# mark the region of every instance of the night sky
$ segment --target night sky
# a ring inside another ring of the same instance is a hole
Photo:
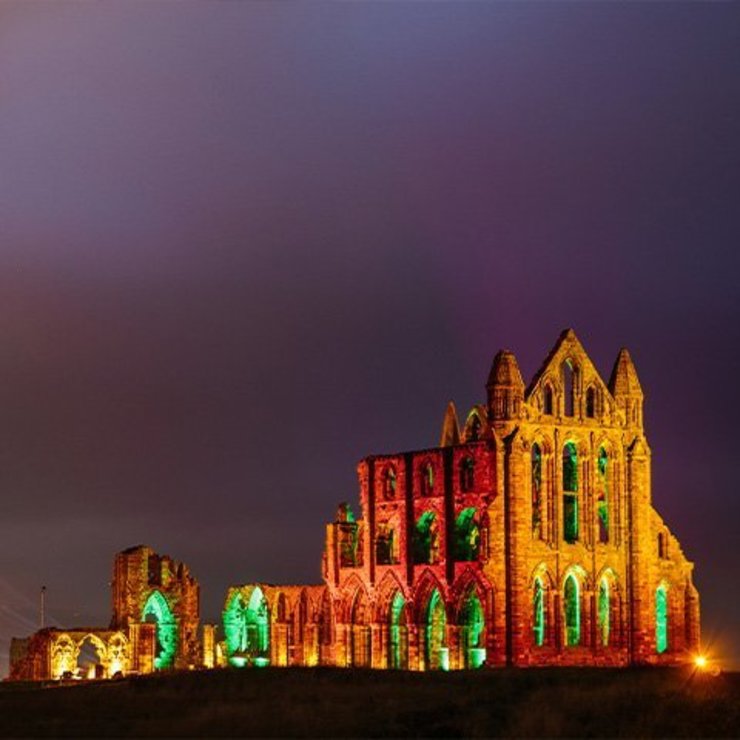
[[[319,583],[324,527],[341,499],[357,503],[356,463],[364,455],[436,445],[446,404],[454,398],[461,414],[481,400],[491,360],[499,347],[514,350],[528,382],[564,327],[572,326],[606,380],[620,346],[630,348],[646,395],[645,420],[653,455],[653,500],[693,562],[702,599],[704,637],[713,652],[740,664],[738,571],[740,363],[740,6],[720,3],[186,3],[1,3],[0,8],[0,640],[4,672],[9,638],[37,629],[39,587],[48,586],[48,621],[64,626],[108,624],[113,553],[140,542],[188,563],[202,586],[202,617],[216,621],[228,585],[246,581]]]

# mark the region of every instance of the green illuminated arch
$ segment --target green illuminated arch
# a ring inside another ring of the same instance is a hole
[[[430,596],[426,612],[425,639],[425,648],[426,668],[431,669],[438,669],[447,670],[449,666],[447,649],[445,645],[446,619],[446,613],[445,606],[439,591],[435,588]]]
[[[406,621],[406,603],[400,591],[396,591],[390,606],[389,623],[389,667],[395,669],[406,669],[408,664],[408,641]]]
[[[576,646],[580,644],[581,635],[579,586],[578,581],[572,573],[565,579],[564,590],[565,624],[566,632],[566,646]]]
[[[661,584],[656,591],[655,601],[656,641],[656,651],[660,654],[665,652],[668,647],[668,600],[666,587]]]
[[[485,661],[484,635],[485,629],[485,619],[483,607],[476,591],[472,589],[463,603],[460,615],[460,624],[465,666],[469,668],[479,668]]]
[[[454,542],[455,552],[455,559],[458,561],[474,561],[478,559],[480,547],[480,528],[478,524],[476,516],[477,512],[475,508],[471,507],[462,510],[458,516],[455,523],[455,538]]]
[[[154,663],[156,669],[167,669],[173,666],[178,644],[178,628],[176,619],[167,601],[161,592],[155,590],[149,596],[142,611],[142,622],[156,622],[156,654]]]
[[[608,646],[610,641],[611,615],[611,599],[610,586],[608,578],[604,577],[600,580],[598,595],[598,629],[600,640],[602,646]]]
[[[416,523],[413,535],[413,550],[414,562],[418,564],[433,563],[436,561],[438,546],[438,534],[436,522],[436,516],[434,512],[427,511],[420,516]]]
[[[241,592],[234,593],[224,612],[223,617],[227,656],[230,664],[241,667],[248,663],[263,664],[269,657],[269,611],[267,601],[260,587],[255,587],[246,603]]]
[[[577,541],[579,537],[578,506],[578,501],[576,493],[578,489],[578,455],[576,445],[569,441],[563,446],[562,475],[563,503],[563,536],[566,542],[572,543]]]
[[[534,641],[536,646],[543,646],[545,639],[546,622],[545,601],[545,589],[539,576],[534,582],[533,605],[533,631]]]

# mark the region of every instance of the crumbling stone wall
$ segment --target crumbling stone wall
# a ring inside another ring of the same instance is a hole
[[[158,622],[157,636],[161,655],[163,641],[171,639],[163,625],[164,621],[172,620],[171,628],[173,644],[164,648],[172,647],[172,662],[159,667],[189,668],[201,665],[202,661],[199,633],[199,585],[185,564],[174,560],[166,555],[159,555],[149,547],[141,545],[119,552],[115,558],[112,588],[113,606],[112,629],[127,629],[130,625],[144,622],[149,615]]]

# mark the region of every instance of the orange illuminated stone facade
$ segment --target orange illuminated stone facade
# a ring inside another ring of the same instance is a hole
[[[199,586],[185,565],[159,555],[147,546],[136,546],[115,555],[112,587],[113,597],[113,616],[109,627],[89,627],[64,629],[53,627],[42,629],[27,638],[12,638],[10,654],[10,680],[104,679],[131,674],[144,674],[167,668],[195,668],[204,665],[199,636]]]
[[[327,527],[322,586],[284,587],[253,584],[230,589],[225,602],[223,660],[240,666],[259,660],[279,665],[328,665],[421,670],[493,666],[674,664],[690,660],[700,646],[699,597],[692,580],[693,567],[651,501],[651,452],[643,428],[643,392],[628,351],[620,350],[608,384],[604,382],[571,329],[562,334],[529,386],[525,386],[515,356],[506,350],[496,354],[486,387],[486,402],[473,408],[460,426],[452,403],[445,414],[440,445],[430,449],[366,457],[359,465],[361,516],[356,519],[345,503]]]

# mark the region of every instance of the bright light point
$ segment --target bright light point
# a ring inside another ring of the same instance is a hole
[[[696,667],[700,669],[704,669],[707,665],[707,661],[706,657],[702,655],[698,655],[695,659],[695,663]]]

